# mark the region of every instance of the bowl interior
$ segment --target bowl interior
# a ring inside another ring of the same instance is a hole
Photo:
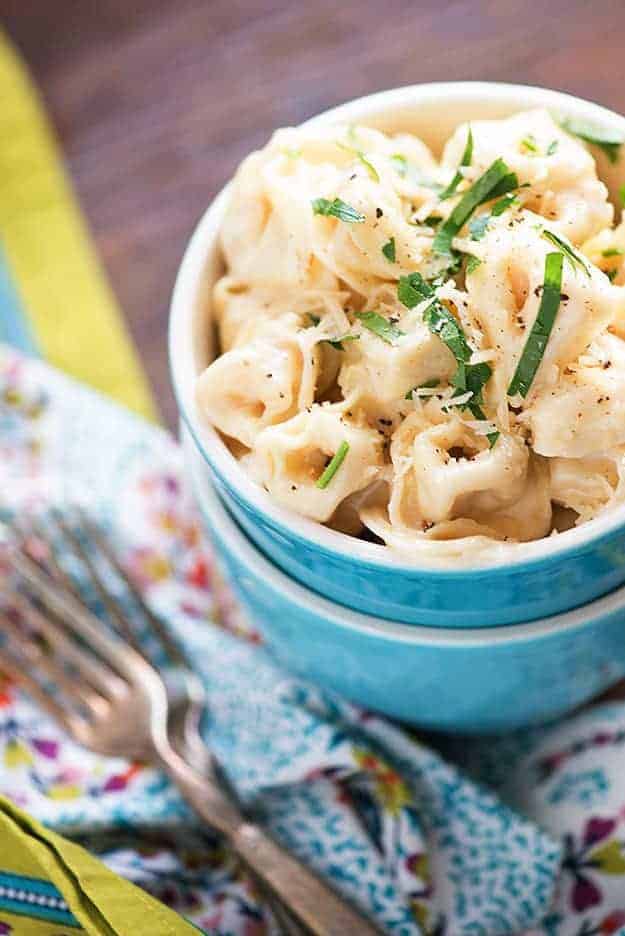
[[[217,239],[228,196],[228,185],[217,196],[200,221],[187,248],[176,280],[171,307],[169,342],[172,379],[182,418],[206,458],[236,494],[280,528],[286,528],[294,537],[317,544],[321,549],[349,556],[353,560],[375,565],[416,569],[424,565],[392,555],[386,547],[347,537],[276,505],[266,493],[249,479],[218,435],[200,416],[195,399],[195,380],[215,355],[215,337],[211,317],[211,291],[223,268]],[[583,119],[625,133],[625,118],[595,104],[555,91],[518,85],[474,82],[423,84],[384,92],[346,103],[311,119],[309,125],[345,122],[366,124],[388,132],[416,132],[437,154],[455,127],[469,119],[501,118],[527,108],[544,107],[558,115]],[[508,557],[489,564],[508,566],[538,561],[547,554],[562,553],[606,536],[625,523],[625,506],[558,536],[556,546],[548,539],[511,546]],[[602,151],[594,148],[599,174],[609,188],[613,203],[618,204],[618,190],[625,181],[625,157],[613,166]],[[464,565],[461,570],[436,569],[437,574],[453,576],[465,574],[472,567]]]

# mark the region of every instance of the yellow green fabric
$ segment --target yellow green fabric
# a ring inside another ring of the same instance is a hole
[[[52,832],[26,814],[4,797],[0,797],[0,840],[2,844],[2,870],[36,880],[40,878],[56,887],[66,902],[73,920],[64,922],[36,919],[37,907],[32,910],[33,915],[7,913],[2,907],[2,899],[0,895],[0,921],[9,923],[20,936],[58,936],[62,932],[102,936],[196,936],[198,929],[131,883],[119,877],[81,847]],[[22,892],[29,887],[25,884]]]
[[[59,150],[35,89],[20,59],[0,30],[0,246],[12,285],[41,354],[52,364],[119,401],[143,416],[154,418],[155,408],[148,386],[114,298],[101,269],[82,216],[62,166]],[[14,309],[11,313],[13,320],[18,314]]]

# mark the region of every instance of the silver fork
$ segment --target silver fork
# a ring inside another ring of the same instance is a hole
[[[0,629],[5,639],[0,651],[0,669],[20,682],[36,701],[54,717],[77,742],[98,753],[141,760],[163,768],[198,815],[227,838],[235,852],[274,896],[282,901],[296,920],[316,936],[369,936],[380,931],[304,865],[279,846],[263,829],[247,818],[214,773],[204,777],[173,748],[167,733],[168,699],[162,679],[142,655],[119,638],[106,634],[97,618],[92,615],[76,595],[59,581],[52,581],[33,559],[15,547],[9,547],[10,562],[20,581],[20,590],[9,584],[2,596],[19,611],[20,622],[0,611]]]
[[[165,662],[160,665],[158,670],[165,686],[168,702],[168,732],[178,753],[202,775],[214,769],[213,759],[200,734],[200,723],[206,700],[204,686],[194,671],[188,655],[145,601],[141,592],[120,562],[106,535],[83,508],[77,505],[74,509],[80,530],[106,560],[130,595],[152,635],[160,646]],[[89,550],[85,546],[73,523],[67,522],[66,515],[57,512],[51,515],[58,537],[53,539],[38,520],[32,517],[28,526],[21,526],[22,539],[26,541],[31,531],[46,548],[48,572],[80,601],[82,597],[72,577],[68,574],[57,555],[57,542],[61,540],[63,552],[78,558],[89,582],[94,586],[111,625],[140,655],[145,656],[144,650],[120,603],[107,588]]]
[[[175,751],[202,776],[216,775],[218,769],[210,750],[204,742],[200,730],[201,716],[206,704],[206,692],[183,649],[172,637],[160,618],[154,614],[132,579],[121,564],[107,537],[97,524],[81,506],[76,505],[64,514],[58,512],[48,515],[48,522],[45,526],[34,516],[13,526],[20,536],[21,546],[30,555],[44,547],[45,555],[33,556],[48,573],[80,601],[82,596],[75,578],[68,573],[56,552],[78,559],[87,580],[94,586],[110,624],[144,657],[144,650],[128,620],[120,602],[108,589],[82,540],[85,533],[88,539],[106,559],[129,594],[160,647],[164,658],[157,669],[164,683],[168,705],[167,733]],[[250,867],[240,859],[259,896],[270,911],[284,936],[302,936],[304,930],[293,918],[289,910],[263,883]],[[56,536],[52,537],[47,528],[51,521]],[[76,532],[74,521],[79,521],[80,535]],[[68,512],[72,523],[65,522]],[[220,614],[217,606],[214,613]]]

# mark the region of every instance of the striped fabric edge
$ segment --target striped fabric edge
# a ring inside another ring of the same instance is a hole
[[[0,912],[7,912],[17,916],[23,916],[38,920],[53,922],[72,928],[81,929],[80,925],[69,909],[62,895],[53,884],[45,880],[7,872],[0,872]]]

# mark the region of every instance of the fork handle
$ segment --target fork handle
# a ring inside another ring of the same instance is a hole
[[[285,850],[259,826],[244,819],[236,806],[214,782],[197,774],[188,764],[171,750],[156,752],[161,765],[176,785],[182,796],[200,817],[227,837],[235,852],[268,889],[276,897],[287,907],[297,922],[302,924],[312,936],[379,936],[381,931],[305,865]]]
[[[276,897],[280,898],[299,922],[314,936],[367,936],[380,935],[381,931],[341,897],[328,885],[305,865],[286,851],[260,827],[253,823],[243,822],[229,838],[235,851],[248,865]]]

